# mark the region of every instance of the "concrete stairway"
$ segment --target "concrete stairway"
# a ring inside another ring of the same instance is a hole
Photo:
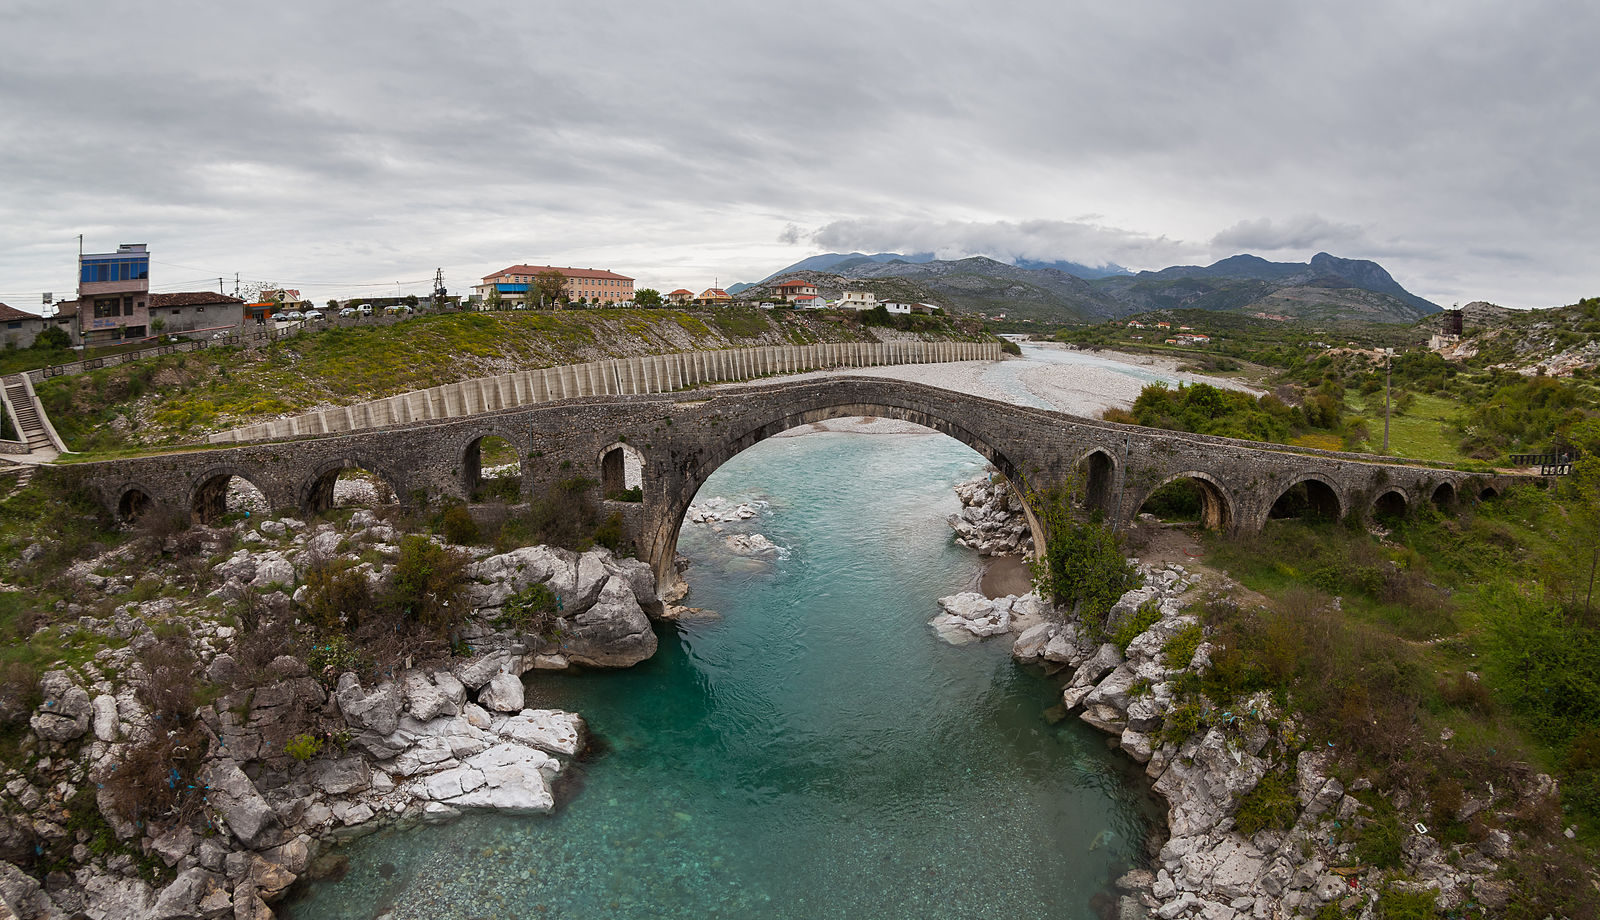
[[[31,452],[55,453],[55,447],[41,420],[41,412],[19,374],[3,379],[6,395],[15,412],[15,420],[19,428],[20,439],[26,442]]]

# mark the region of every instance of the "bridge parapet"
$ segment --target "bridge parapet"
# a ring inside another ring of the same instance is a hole
[[[1000,359],[999,342],[919,341],[763,346],[609,359],[581,364],[525,370],[499,376],[473,379],[356,404],[258,423],[210,435],[211,443],[241,443],[409,425],[419,422],[456,418],[569,399],[602,396],[626,397],[672,392],[704,385],[822,369]]]
[[[1290,490],[1299,488],[1319,511],[1333,515],[1401,513],[1428,501],[1446,502],[1503,490],[1510,478],[1360,456],[1116,424],[1005,403],[923,384],[878,377],[841,376],[693,393],[651,393],[634,396],[594,395],[451,418],[296,440],[73,465],[108,508],[123,515],[149,508],[206,518],[216,514],[227,477],[239,476],[255,484],[275,509],[313,513],[327,509],[339,471],[361,467],[387,483],[402,501],[467,498],[479,482],[479,443],[487,436],[504,437],[518,452],[521,491],[531,497],[575,476],[616,487],[624,450],[640,464],[642,500],[627,517],[639,555],[651,562],[663,587],[676,577],[672,562],[685,510],[707,478],[732,456],[783,430],[833,418],[868,415],[915,422],[964,442],[992,463],[1020,493],[1073,482],[1087,503],[1119,525],[1132,520],[1151,493],[1173,479],[1186,478],[1201,485],[1205,525],[1231,532],[1256,531]]]

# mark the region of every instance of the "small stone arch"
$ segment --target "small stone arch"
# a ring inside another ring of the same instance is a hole
[[[502,498],[514,499],[521,494],[526,468],[526,449],[518,447],[518,439],[498,429],[476,431],[463,446],[460,456],[463,493],[470,498],[479,497],[487,490]],[[497,471],[492,475],[485,475],[485,447],[490,448],[489,467]],[[514,462],[515,472],[507,470]]]
[[[1344,502],[1335,486],[1316,475],[1306,475],[1294,482],[1279,494],[1267,511],[1266,519],[1313,518],[1336,521],[1343,516]]]
[[[1080,477],[1083,506],[1090,511],[1111,512],[1114,494],[1116,462],[1109,451],[1097,447],[1089,450],[1079,459],[1075,467]]]
[[[1438,484],[1432,491],[1430,498],[1435,505],[1441,508],[1448,508],[1455,504],[1457,497],[1455,486],[1451,482],[1445,481]]]
[[[644,454],[635,447],[623,441],[616,441],[602,449],[598,458],[602,496],[609,498],[636,487],[643,489]]]
[[[1485,484],[1481,489],[1478,496],[1480,501],[1487,501],[1499,497],[1500,491],[1492,484]]]
[[[229,512],[228,494],[231,480],[237,477],[261,495],[261,505],[247,510],[271,511],[270,501],[265,490],[249,476],[232,467],[217,467],[207,471],[195,478],[195,485],[190,494],[190,512],[194,520],[204,524],[213,523]]]
[[[1379,494],[1373,503],[1372,510],[1373,517],[1394,519],[1403,517],[1407,514],[1410,502],[1404,491],[1394,488],[1390,488]]]
[[[376,477],[387,489],[389,501],[398,501],[400,493],[393,478],[387,471],[376,465],[357,457],[343,457],[328,461],[318,466],[302,485],[299,497],[299,505],[302,511],[309,515],[321,514],[333,509],[338,503],[336,488],[341,474],[351,471],[364,471]],[[379,503],[385,503],[385,497],[380,490]]]
[[[1200,500],[1199,523],[1203,528],[1228,533],[1234,529],[1236,503],[1222,484],[1209,474],[1192,470],[1171,475],[1160,481],[1141,496],[1135,508],[1142,509],[1152,496],[1168,485],[1183,480],[1192,481],[1198,489]]]
[[[116,519],[125,523],[135,523],[145,514],[152,510],[154,506],[153,500],[147,491],[137,485],[128,487],[122,491],[116,506]]]

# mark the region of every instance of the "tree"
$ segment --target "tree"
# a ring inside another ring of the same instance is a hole
[[[485,304],[487,309],[497,311],[503,309],[503,299],[499,289],[498,285],[493,285],[490,289],[485,298]]]
[[[414,294],[409,294],[404,299],[404,304],[414,309],[419,305],[419,298]]]
[[[58,326],[47,327],[37,335],[33,343],[32,348],[40,350],[58,350],[70,348],[70,337],[66,331]]]
[[[1107,627],[1106,616],[1121,595],[1138,584],[1137,571],[1128,564],[1117,534],[1097,520],[1081,522],[1073,518],[1070,509],[1071,486],[1064,486],[1044,492],[1030,492],[1029,501],[1046,533],[1045,545],[1036,560],[1030,564],[1033,579],[1041,595],[1076,615],[1094,636],[1103,635]]]
[[[637,306],[645,308],[657,308],[663,305],[663,298],[658,290],[646,288],[635,291],[634,302]]]
[[[563,303],[566,299],[566,278],[558,271],[553,269],[535,274],[533,285],[529,288],[530,301],[536,292],[540,306],[548,303],[553,305]]]

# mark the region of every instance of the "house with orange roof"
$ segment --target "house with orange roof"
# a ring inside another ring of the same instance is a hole
[[[808,301],[818,296],[819,292],[814,283],[800,279],[791,279],[772,285],[771,289],[775,295],[785,301],[793,303],[804,299]]]
[[[667,296],[667,302],[674,304],[686,305],[692,303],[695,297],[694,292],[684,288],[680,288],[670,292]]]
[[[720,288],[713,287],[702,292],[696,299],[696,303],[709,304],[718,304],[731,302],[732,298],[726,291]]]
[[[562,275],[564,282],[563,294],[569,302],[583,301],[587,303],[606,305],[632,303],[634,296],[634,279],[606,270],[584,269],[538,265],[516,264],[483,278],[482,283],[473,287],[476,293],[487,296],[493,292],[498,294],[503,302],[527,304],[531,298],[537,306],[539,295],[536,283],[536,277],[553,271]]]

